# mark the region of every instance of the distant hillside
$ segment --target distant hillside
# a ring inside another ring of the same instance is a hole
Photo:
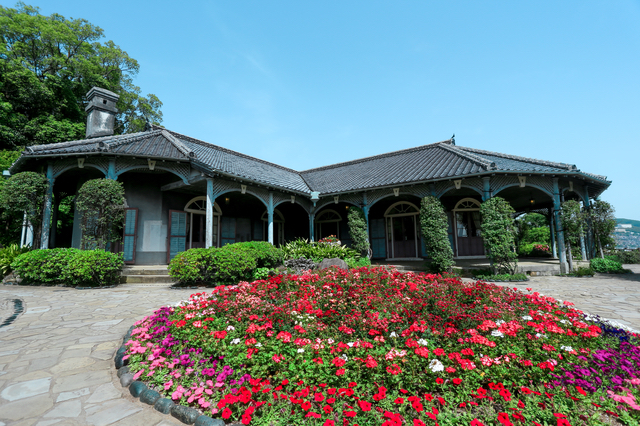
[[[617,224],[631,224],[633,227],[627,230],[630,231],[637,233],[640,233],[640,220],[635,220],[619,218],[614,219],[616,220]]]
[[[617,218],[616,220],[617,224],[629,224],[633,226],[624,230],[626,232],[615,232],[614,237],[618,248],[622,248],[635,249],[640,247],[640,221],[636,220]]]

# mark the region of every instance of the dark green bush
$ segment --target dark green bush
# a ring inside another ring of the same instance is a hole
[[[349,210],[348,217],[349,232],[353,243],[353,248],[361,253],[362,256],[368,256],[368,254],[370,247],[368,236],[366,219],[363,210],[357,207],[353,207]]]
[[[610,255],[606,256],[606,258],[610,258],[619,262],[623,264],[640,264],[640,250],[625,251],[619,250],[614,252]]]
[[[357,259],[355,258],[349,258],[345,259],[345,260],[347,264],[350,269],[359,268],[369,266],[371,265],[371,260],[367,257],[361,257]]]
[[[516,273],[512,274],[502,274],[480,275],[476,276],[477,279],[487,281],[509,282],[516,281],[528,281],[528,277],[524,274],[520,273]]]
[[[210,248],[208,249],[191,249],[180,253],[173,258],[169,265],[169,275],[183,284],[226,285],[232,285],[244,280],[250,280],[256,267],[256,259],[247,253],[250,251],[221,248]]]
[[[605,258],[606,259],[599,258],[595,258],[590,261],[591,268],[597,272],[604,273],[618,273],[623,272],[622,264],[619,262],[611,259]]]
[[[450,271],[454,263],[452,250],[448,235],[448,219],[444,207],[438,198],[432,196],[428,196],[421,199],[420,216],[420,220],[421,232],[426,250],[431,260],[430,267],[433,272],[439,273],[445,271]]]
[[[577,277],[593,276],[596,272],[590,267],[584,267],[580,266],[582,267],[578,267],[578,269],[567,275]]]
[[[257,268],[275,268],[283,263],[283,255],[282,250],[268,242],[262,241],[251,241],[249,242],[242,242],[226,245],[222,247],[222,250],[230,250],[244,254],[255,259]]]
[[[59,249],[50,249],[34,250],[18,256],[12,263],[10,267],[23,279],[22,284],[39,284],[81,286],[101,286],[117,284],[123,264],[122,255],[98,250],[81,250],[70,248],[61,248]]]

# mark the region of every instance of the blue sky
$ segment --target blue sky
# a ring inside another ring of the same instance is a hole
[[[445,140],[455,133],[457,145],[574,164],[581,170],[607,176],[614,183],[601,197],[615,206],[617,217],[639,219],[640,157],[640,0],[594,1],[341,1],[306,2],[292,1],[157,1],[149,3],[112,0],[105,2],[38,0],[25,3],[40,7],[43,14],[59,13],[66,17],[83,18],[105,29],[105,35],[139,61],[141,70],[135,81],[144,94],[153,92],[162,100],[165,127],[240,152],[300,170]]]

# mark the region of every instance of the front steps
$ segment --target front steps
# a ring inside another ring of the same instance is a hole
[[[167,265],[128,265],[123,268],[121,275],[121,284],[144,285],[150,285],[166,286],[175,283],[176,281],[168,275]]]

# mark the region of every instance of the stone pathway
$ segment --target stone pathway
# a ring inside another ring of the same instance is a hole
[[[123,335],[134,322],[149,314],[158,307],[179,302],[198,290],[173,290],[164,286],[129,285],[110,289],[79,290],[56,287],[0,286],[0,426],[92,425],[165,426],[182,424],[172,417],[160,414],[152,408],[131,397],[128,391],[120,386],[113,363],[114,353],[121,344]],[[549,296],[574,302],[579,309],[618,321],[640,331],[640,265],[626,265],[636,273],[628,275],[600,275],[594,278],[534,277],[528,282],[517,285],[523,290],[527,287]]]

